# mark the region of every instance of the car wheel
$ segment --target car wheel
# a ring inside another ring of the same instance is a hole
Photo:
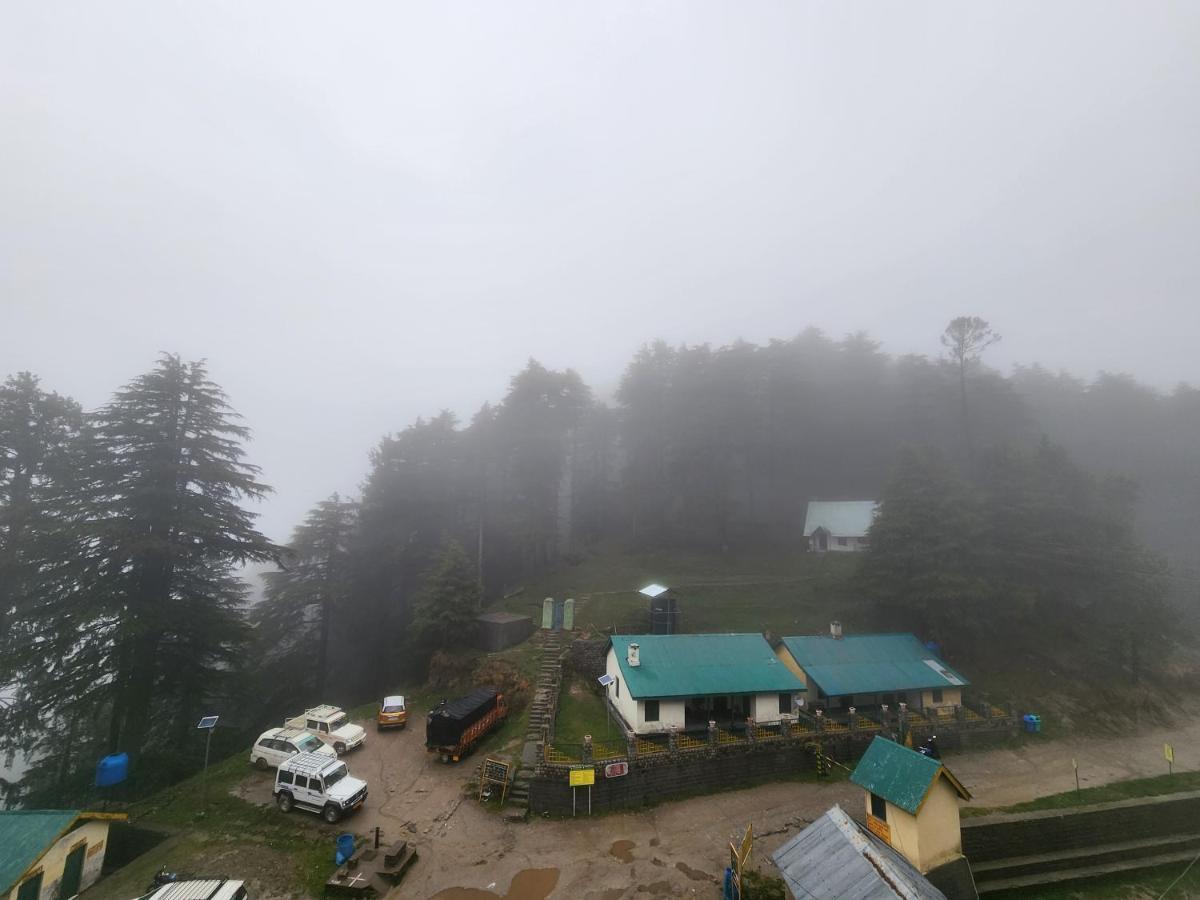
[[[293,806],[293,798],[289,793],[283,792],[277,796],[277,805],[280,810],[285,813],[290,812]]]
[[[267,760],[263,757],[259,757],[255,760],[254,764],[257,769],[261,771],[266,771],[269,767]]]
[[[341,813],[339,809],[333,805],[329,803],[322,812],[322,817],[328,824],[335,824],[341,819]]]
[[[334,745],[335,752],[340,755],[346,753],[346,745],[342,742],[336,742]]]

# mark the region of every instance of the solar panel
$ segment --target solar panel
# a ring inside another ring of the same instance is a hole
[[[598,678],[599,685],[606,687],[612,684],[615,680],[613,676],[606,673]]]
[[[218,722],[219,716],[213,716],[206,716],[202,718],[196,727],[199,729],[213,729]]]
[[[668,587],[655,583],[653,583],[641,589],[639,593],[651,598],[654,598],[669,590]]]

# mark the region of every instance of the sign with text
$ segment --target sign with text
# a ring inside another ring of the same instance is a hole
[[[595,780],[595,771],[590,767],[569,770],[569,783],[571,787],[588,786],[593,785]]]
[[[1173,746],[1170,743],[1164,744],[1164,757],[1168,762],[1173,763],[1175,760]]]
[[[629,770],[628,762],[622,760],[621,762],[611,763],[605,766],[604,772],[606,778],[612,778],[626,776]]]

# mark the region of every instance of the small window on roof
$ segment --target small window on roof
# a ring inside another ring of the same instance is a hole
[[[659,721],[660,711],[658,700],[647,700],[645,703],[645,713],[644,717],[646,722],[655,722]]]

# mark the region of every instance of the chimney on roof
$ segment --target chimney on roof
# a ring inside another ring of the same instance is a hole
[[[638,643],[634,642],[629,644],[627,657],[628,663],[631,667],[636,667],[640,666],[640,648]]]
[[[843,634],[842,629],[842,625],[840,621],[835,620],[830,623],[830,634],[833,639],[838,640],[842,639]]]

